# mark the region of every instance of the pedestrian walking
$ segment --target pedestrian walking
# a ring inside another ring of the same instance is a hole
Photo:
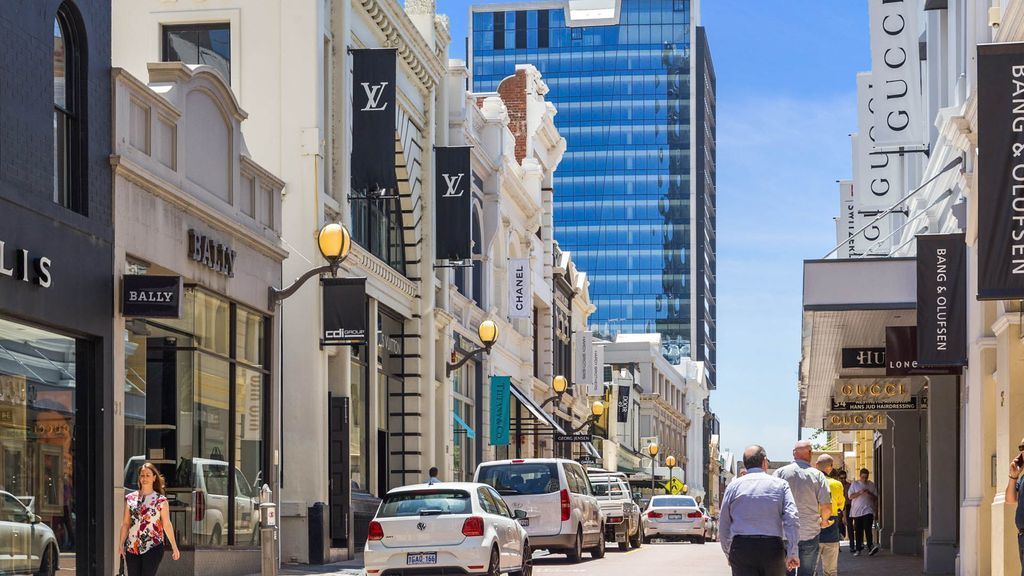
[[[800,564],[797,546],[799,522],[796,505],[788,483],[766,473],[769,462],[762,446],[752,445],[745,450],[743,456],[745,474],[731,482],[726,489],[720,508],[719,523],[719,540],[731,567],[733,576],[782,576],[789,569],[797,568]]]
[[[840,519],[846,503],[844,493],[844,487],[840,481],[832,477],[834,470],[834,460],[829,454],[822,454],[817,459],[815,465],[817,469],[825,475],[831,498],[831,514],[829,518],[830,525],[822,529],[819,536],[820,562],[823,576],[838,576],[838,560],[840,548]]]
[[[865,541],[869,556],[873,556],[878,553],[879,549],[875,543],[873,531],[874,519],[877,509],[878,492],[874,483],[869,480],[869,472],[865,467],[859,471],[860,479],[852,483],[849,492],[849,496],[852,502],[850,513],[853,529],[853,538],[851,542],[851,548],[855,556],[859,556],[865,549]]]
[[[120,534],[120,556],[124,558],[128,576],[155,576],[164,554],[166,540],[170,542],[172,550],[172,559],[176,561],[181,557],[176,543],[173,526],[170,519],[167,500],[164,495],[164,480],[154,464],[147,462],[140,467],[137,477],[139,489],[125,496],[125,507]]]
[[[812,449],[809,441],[796,442],[793,452],[794,462],[778,470],[775,475],[788,483],[799,512],[799,553],[800,565],[798,570],[789,570],[789,576],[813,576],[817,565],[820,551],[819,546],[820,529],[828,527],[832,509],[831,495],[825,476],[810,464]]]
[[[1024,478],[1021,473],[1024,469],[1024,439],[1018,444],[1018,454],[1015,459],[1010,462],[1009,479],[1005,492],[1005,502],[1016,505],[1015,516],[1015,522],[1018,533],[1017,538],[1019,555],[1022,565],[1021,575],[1024,576]]]
[[[431,467],[428,472],[428,477],[427,484],[430,485],[436,484],[442,482],[437,478],[439,471],[437,467]]]

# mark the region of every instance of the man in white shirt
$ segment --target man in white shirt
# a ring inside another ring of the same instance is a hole
[[[877,511],[878,492],[874,483],[869,480],[869,471],[863,467],[860,471],[860,479],[853,482],[849,490],[849,497],[852,502],[849,515],[853,526],[853,535],[851,539],[851,548],[855,556],[859,556],[865,549],[865,540],[869,556],[873,556],[878,553],[879,548],[873,541],[873,531],[874,517]]]
[[[807,441],[799,441],[793,449],[794,462],[778,470],[775,476],[786,481],[789,485],[798,509],[799,520],[798,543],[800,565],[798,569],[789,571],[789,576],[814,576],[820,553],[820,530],[829,526],[832,509],[831,495],[825,475],[811,465],[812,449],[811,443]]]

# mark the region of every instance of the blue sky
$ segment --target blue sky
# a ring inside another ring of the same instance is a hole
[[[738,452],[751,443],[762,443],[774,461],[788,460],[797,435],[796,386],[800,347],[802,259],[822,257],[835,243],[834,217],[838,208],[838,179],[849,178],[851,157],[848,134],[855,130],[855,73],[870,69],[866,3],[862,0],[788,0],[779,3],[760,0],[706,0],[702,2],[702,22],[707,30],[717,73],[718,167],[718,390],[712,394],[712,407],[721,419],[723,448]],[[439,0],[438,11],[451,16],[453,32],[452,57],[463,58],[469,0]]]

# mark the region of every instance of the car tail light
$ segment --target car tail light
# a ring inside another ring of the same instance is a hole
[[[483,536],[484,532],[483,517],[473,516],[466,519],[462,528],[463,535],[468,537],[479,536]]]
[[[563,489],[560,491],[561,511],[561,521],[565,522],[570,519],[571,511],[569,493],[567,489]]]
[[[648,518],[658,519],[663,517],[663,514],[658,512],[652,511],[647,514]]]
[[[206,509],[205,495],[203,491],[200,490],[195,492],[194,521],[199,522],[203,521],[205,516],[205,507]]]
[[[608,522],[611,523],[620,523],[624,520],[623,519],[622,517],[618,517],[612,516],[614,517],[609,517]]]
[[[702,518],[703,514],[700,512],[692,512],[688,514],[687,515],[688,518]]]
[[[384,537],[384,533],[382,525],[376,521],[372,521],[369,525],[368,534],[368,540],[373,541],[381,541]]]
[[[524,463],[526,461],[522,459],[513,459],[512,462],[514,464]]]

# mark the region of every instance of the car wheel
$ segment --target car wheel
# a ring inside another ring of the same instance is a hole
[[[628,538],[626,539],[618,542],[618,547],[620,551],[625,552],[629,550],[630,548],[630,543]]]
[[[635,536],[630,538],[630,543],[633,548],[638,548],[641,546],[643,539],[642,528],[638,528]]]
[[[500,576],[501,572],[499,550],[495,547],[496,548],[492,548],[491,554],[490,561],[487,572],[487,576]]]
[[[532,576],[532,570],[533,566],[532,559],[532,550],[528,542],[524,546],[522,557],[522,568],[517,572],[512,572],[513,576]]]
[[[578,528],[573,549],[569,550],[566,555],[571,563],[579,563],[582,559],[582,530]]]
[[[703,536],[694,537],[696,538],[692,541],[696,544],[701,544],[701,545],[705,544],[706,538],[702,535]]]
[[[47,546],[41,559],[39,571],[35,574],[39,576],[54,576],[56,569],[56,555],[52,546]]]
[[[651,544],[652,540],[653,539],[649,536],[643,533],[642,529],[641,532],[641,539],[644,544]]]
[[[222,531],[219,524],[214,526],[210,539],[210,544],[215,545],[221,545],[222,541]]]
[[[590,554],[593,559],[600,559],[604,557],[606,553],[606,542],[604,536],[604,528],[602,527],[598,541],[598,545],[590,551]]]

